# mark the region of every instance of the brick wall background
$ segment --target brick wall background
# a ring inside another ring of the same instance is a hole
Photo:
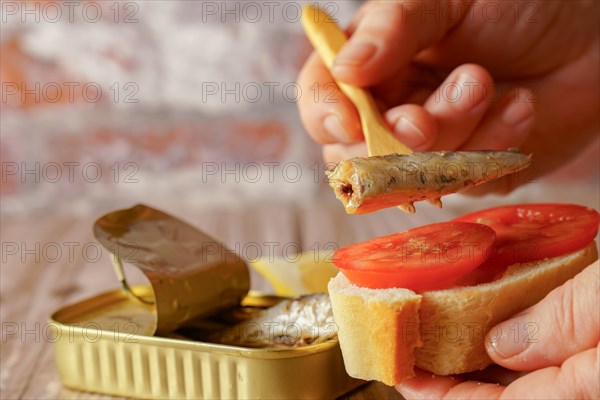
[[[297,72],[312,49],[303,34],[298,14],[304,1],[241,2],[235,1],[106,1],[3,1],[0,74],[2,85],[1,185],[2,213],[9,214],[49,210],[70,212],[113,207],[119,204],[151,200],[160,205],[183,201],[194,205],[239,203],[240,196],[248,201],[275,200],[286,202],[313,196],[323,185],[323,168],[319,148],[309,140],[300,123],[296,107],[297,97],[312,95],[296,91]],[[349,0],[333,10],[342,22],[348,21],[358,3]],[[320,2],[332,8],[333,2]]]

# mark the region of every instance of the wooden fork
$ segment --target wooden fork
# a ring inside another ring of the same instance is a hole
[[[336,83],[342,92],[352,101],[360,116],[362,130],[364,134],[369,156],[393,154],[409,154],[414,152],[395,137],[384,120],[370,92],[364,89],[347,84],[336,80]],[[304,8],[302,16],[302,23],[307,36],[327,67],[331,69],[336,56],[347,41],[346,35],[329,14],[317,6],[309,5]],[[411,204],[405,204],[397,207],[406,212],[414,213],[416,208]],[[441,209],[441,198],[427,200]]]

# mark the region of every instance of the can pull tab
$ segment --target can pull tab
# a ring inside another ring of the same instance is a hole
[[[121,259],[117,256],[113,256],[112,259],[113,267],[118,279],[121,284],[122,289],[131,297],[136,300],[149,305],[153,305],[156,303],[152,300],[148,300],[136,294],[128,283],[126,278],[125,273]]]
[[[203,317],[240,304],[248,292],[250,287],[248,267],[242,259],[219,242],[192,226],[161,211],[140,204],[128,209],[114,211],[99,218],[94,225],[94,235],[99,242],[113,254],[113,268],[124,291],[133,298],[145,304],[154,305],[157,319],[156,333],[168,333],[184,325],[192,319]],[[134,265],[141,270],[148,279],[152,287],[153,299],[138,295],[128,283],[124,272],[123,263]]]

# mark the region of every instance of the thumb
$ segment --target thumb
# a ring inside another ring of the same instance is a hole
[[[461,18],[460,14],[451,19],[443,18],[424,18],[424,12],[433,5],[427,0],[420,1],[374,1],[366,4],[359,17],[351,37],[338,54],[331,71],[335,78],[347,83],[361,87],[370,86],[382,81],[391,76],[403,66],[408,65],[411,59],[421,50],[429,46],[444,36]],[[466,8],[455,4],[459,13],[466,13]]]
[[[559,366],[569,357],[596,346],[600,339],[600,263],[596,261],[572,279],[549,293],[543,300],[512,318],[492,328],[486,339],[487,352],[496,363],[513,370],[530,371],[551,366]]]

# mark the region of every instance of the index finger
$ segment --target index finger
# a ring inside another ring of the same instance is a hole
[[[339,89],[329,71],[316,52],[313,52],[304,65],[299,75],[298,82],[301,93],[298,102],[299,113],[303,124],[313,139],[320,144],[338,143],[355,143],[363,140],[362,132],[359,115],[354,106],[350,101]]]
[[[438,41],[458,23],[462,20],[461,14],[466,12],[466,7],[461,6],[461,1],[448,1],[459,13],[456,18],[450,20],[445,18],[440,21],[435,18],[422,18],[423,12],[432,6],[430,0],[418,1],[373,1],[361,9],[359,15],[353,22],[350,28],[352,35],[340,51],[334,62],[332,69],[333,75],[341,81],[360,87],[372,86],[391,76],[403,67],[409,64],[417,53]]]

